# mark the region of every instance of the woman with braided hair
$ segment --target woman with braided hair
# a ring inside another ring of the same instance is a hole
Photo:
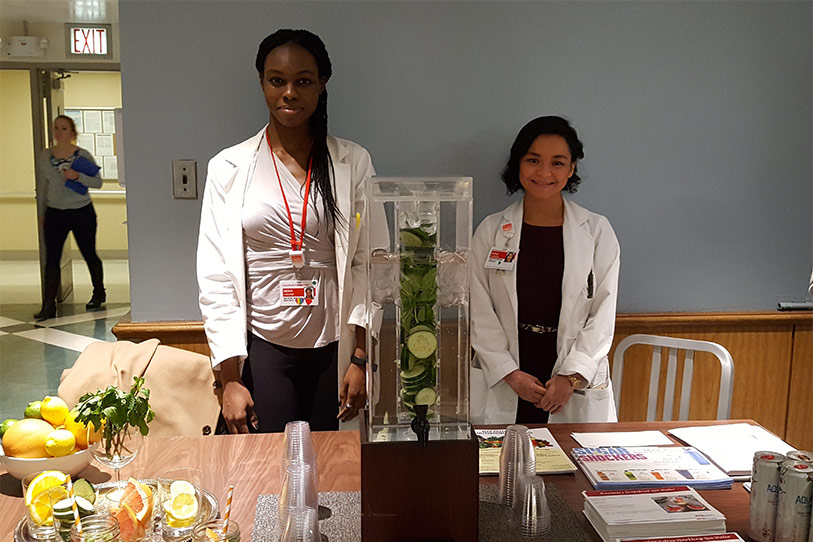
[[[353,419],[366,404],[366,333],[364,239],[363,203],[364,185],[374,172],[369,154],[358,144],[327,135],[327,84],[333,69],[322,39],[308,31],[282,29],[266,37],[259,46],[255,64],[269,113],[268,124],[252,138],[222,151],[210,161],[203,203],[197,261],[201,311],[213,362],[223,386],[222,414],[231,433],[254,431],[281,432],[288,421],[307,420],[315,431],[338,429],[338,421]],[[371,221],[384,220],[383,209],[375,209]]]

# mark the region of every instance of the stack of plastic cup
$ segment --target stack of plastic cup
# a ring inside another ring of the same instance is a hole
[[[500,456],[499,489],[499,498],[501,503],[508,506],[513,505],[518,486],[519,479],[523,474],[536,475],[536,463],[530,433],[527,427],[522,425],[509,425],[506,430]]]
[[[318,524],[318,514],[316,509],[311,507],[291,507],[286,515],[286,521],[282,529],[281,542],[321,542]]]
[[[310,465],[315,487],[318,489],[318,482],[317,459],[309,425],[307,421],[294,421],[286,424],[284,435],[283,448],[283,455],[280,474],[283,480],[287,467],[292,461],[300,461]]]
[[[279,523],[280,529],[284,529],[288,520],[288,515],[291,510],[311,508],[318,511],[318,496],[311,472],[310,465],[301,461],[294,460],[289,462],[283,479],[282,488],[279,499]]]
[[[549,534],[551,530],[551,514],[547,503],[544,480],[540,477],[535,475],[524,474],[519,479],[515,500],[512,510],[512,524],[515,530],[525,538],[535,538],[539,539]]]

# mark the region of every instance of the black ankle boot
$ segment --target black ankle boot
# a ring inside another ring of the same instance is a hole
[[[91,310],[100,308],[104,304],[106,300],[106,293],[104,289],[100,292],[94,291],[91,299],[86,305],[86,310]]]
[[[50,304],[52,305],[43,306],[39,312],[34,315],[34,319],[38,322],[50,319],[56,317],[56,304]]]

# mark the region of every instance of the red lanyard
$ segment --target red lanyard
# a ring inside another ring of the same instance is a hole
[[[267,127],[266,134],[268,143],[283,200],[285,204],[288,216],[291,235],[291,251],[301,251],[303,246],[308,204],[309,190],[311,181],[312,163],[312,156],[310,156],[305,186],[305,190],[302,214],[301,232],[299,242],[296,239],[293,220],[289,205],[282,184],[269,134]]]

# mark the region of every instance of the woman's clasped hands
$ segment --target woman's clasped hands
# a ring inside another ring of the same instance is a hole
[[[521,370],[516,370],[506,375],[504,379],[519,397],[524,400],[533,403],[536,407],[551,413],[557,413],[568,403],[574,389],[566,377],[557,374],[544,384],[536,377]]]

